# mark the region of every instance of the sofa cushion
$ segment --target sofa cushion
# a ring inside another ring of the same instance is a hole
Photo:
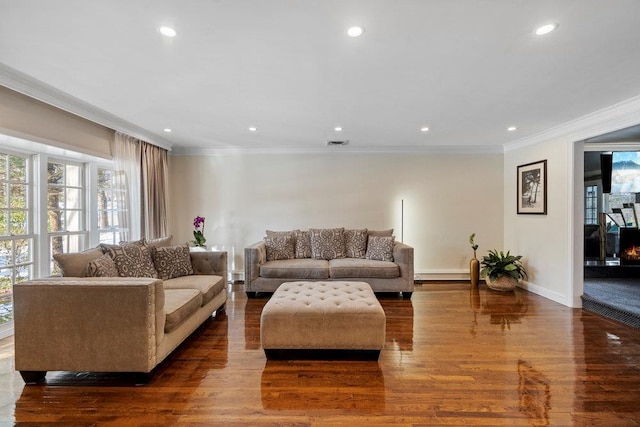
[[[393,262],[393,255],[394,237],[369,236],[366,254],[365,258],[372,260],[389,261]]]
[[[392,262],[384,261],[350,258],[336,259],[329,261],[330,276],[332,279],[339,278],[395,278],[400,277],[400,271],[398,265]]]
[[[54,254],[53,257],[56,262],[60,267],[62,276],[67,277],[87,277],[87,267],[89,262],[102,256],[103,252],[101,248],[97,247],[77,253],[72,253]]]
[[[368,230],[368,236],[374,236],[389,237],[393,236],[393,233],[394,229],[389,229],[385,230]]]
[[[190,275],[194,273],[191,261],[190,251],[188,245],[181,245],[177,246],[173,246],[151,247],[151,251],[154,265],[159,277],[164,280]]]
[[[196,289],[165,289],[165,304],[164,309],[166,318],[165,327],[165,332],[170,332],[180,325],[180,324],[194,313],[202,306],[202,295],[200,291]]]
[[[267,261],[290,259],[295,258],[295,251],[294,238],[290,235],[282,235],[280,236],[268,236],[264,238],[266,249],[266,255]]]
[[[90,261],[87,265],[87,277],[118,277],[118,271],[111,257],[107,254],[103,254],[103,255],[97,258]]]
[[[279,237],[290,236],[295,239],[295,232],[293,231],[280,231],[266,230],[266,236],[269,237]]]
[[[203,295],[202,306],[204,306],[209,302],[225,288],[226,284],[225,280],[221,276],[213,275],[192,275],[188,276],[183,276],[163,281],[165,289],[196,289]]]
[[[295,230],[295,258],[311,258],[311,241],[310,232],[308,231]]]
[[[325,260],[303,259],[293,259],[289,260],[285,260],[269,261],[260,266],[260,276],[267,278],[304,279],[327,279],[329,276],[329,263]]]
[[[148,277],[157,278],[158,276],[154,266],[149,248],[146,244],[134,243],[126,243],[121,245],[103,245],[106,249],[106,253],[113,259],[120,277]]]
[[[366,253],[368,234],[368,229],[355,229],[353,230],[344,230],[345,247],[346,257],[349,258],[364,258]]]
[[[332,229],[310,229],[311,239],[311,254],[313,259],[328,260],[338,258],[345,258],[344,228],[336,228]]]

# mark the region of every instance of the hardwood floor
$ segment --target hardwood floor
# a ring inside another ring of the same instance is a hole
[[[378,295],[387,317],[386,345],[378,361],[266,361],[259,339],[259,317],[266,298],[247,300],[239,285],[234,285],[225,313],[208,321],[158,368],[147,385],[136,385],[136,377],[120,374],[49,373],[43,385],[26,386],[13,368],[13,339],[0,340],[0,424],[37,425],[52,423],[67,426],[102,425],[108,426],[225,425],[469,425],[640,426],[640,330],[617,324],[581,310],[571,309],[522,290],[505,294],[487,290],[484,284],[472,291],[467,283],[431,283],[418,286],[411,301],[392,295]]]

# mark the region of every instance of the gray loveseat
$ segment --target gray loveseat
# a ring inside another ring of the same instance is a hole
[[[274,292],[283,282],[298,281],[359,281],[368,283],[375,292],[395,292],[402,293],[404,299],[410,299],[414,288],[414,251],[412,247],[396,241],[392,236],[392,230],[381,231],[333,229],[312,229],[308,231],[295,230],[284,232],[275,232],[267,230],[267,235],[264,240],[246,247],[244,251],[245,272],[244,285],[247,296],[252,299],[259,292]],[[341,231],[344,248],[342,252],[333,248],[327,251],[327,242],[336,244],[339,249]],[[373,246],[381,240],[386,245],[387,253],[377,252]],[[294,251],[281,249],[291,244],[292,238]],[[319,244],[314,245],[314,237],[318,237]],[[308,242],[312,248],[305,248]],[[322,238],[323,234],[330,237]]]
[[[199,252],[189,253],[187,248],[186,258],[191,260],[192,273],[163,280],[149,277],[49,277],[16,284],[14,289],[15,367],[27,383],[39,382],[48,371],[126,372],[139,373],[145,377],[210,316],[224,309],[227,298],[227,252]]]

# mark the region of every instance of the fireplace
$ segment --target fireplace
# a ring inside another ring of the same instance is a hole
[[[640,230],[636,228],[620,228],[620,261],[621,265],[640,265]]]

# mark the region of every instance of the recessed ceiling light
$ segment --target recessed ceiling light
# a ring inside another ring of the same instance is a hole
[[[167,133],[171,133],[172,131],[172,129],[168,128],[164,128],[163,131]]]
[[[512,126],[511,126],[506,129],[511,132],[512,132],[518,129],[516,128],[518,127]]]
[[[341,132],[343,129],[342,127],[338,126],[333,129],[337,132]]]
[[[169,27],[164,26],[159,28],[159,32],[163,35],[167,37],[175,37],[177,33],[176,30],[170,27]]]
[[[540,27],[535,30],[535,34],[538,35],[544,35],[549,33],[557,29],[558,25],[559,24],[552,23],[554,24],[547,24]]]
[[[423,127],[419,130],[421,130],[421,132],[427,132],[429,131],[429,127]]]
[[[256,132],[257,130],[257,128],[252,126],[250,128],[249,126],[249,131],[252,132]]]
[[[364,32],[364,28],[363,27],[355,26],[354,27],[350,27],[347,31],[347,34],[351,37],[357,37],[361,36]]]

